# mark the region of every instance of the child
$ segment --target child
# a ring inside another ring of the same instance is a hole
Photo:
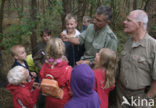
[[[13,97],[13,100],[14,108],[35,108],[37,100],[38,97],[40,92],[39,85],[39,84],[32,82],[34,81],[29,82],[27,81],[29,76],[29,71],[23,67],[21,66],[16,66],[12,68],[8,73],[7,78],[9,83],[7,87],[7,91],[8,89],[11,93]],[[36,89],[33,89],[34,88]]]
[[[116,67],[117,57],[116,53],[112,50],[107,48],[104,48],[100,50],[98,54],[97,52],[95,59],[96,65],[96,69],[94,70],[95,74],[95,78],[96,82],[95,85],[95,89],[97,92],[99,96],[101,101],[101,105],[100,108],[108,108],[108,95],[110,91],[114,89],[115,85],[115,77]]]
[[[52,35],[51,37],[51,31],[48,29],[43,29],[41,32],[40,37],[41,35],[42,41],[36,45],[32,52],[32,54],[33,60],[35,65],[38,69],[40,71],[42,66],[44,63],[46,59],[45,51],[47,44],[47,42],[51,39]]]
[[[100,108],[100,100],[98,95],[94,89],[95,81],[94,73],[92,69],[86,64],[82,64],[75,66],[71,74],[71,79],[70,84],[73,94],[73,96],[70,101],[66,104],[64,108]]]
[[[82,32],[86,30],[88,26],[91,22],[91,18],[88,16],[84,16],[83,19],[83,23],[81,31]]]
[[[67,36],[72,38],[73,37],[78,37],[80,33],[76,28],[77,26],[77,18],[71,14],[67,14],[66,19],[65,17],[66,26],[66,30],[64,30],[61,34],[61,36],[66,35],[67,35]],[[66,51],[66,55],[69,62],[69,65],[73,66],[76,64],[76,60],[77,62],[80,58],[82,54],[79,52],[81,52],[80,50],[81,48],[77,45],[73,45],[67,42],[63,42],[65,43]]]
[[[40,78],[39,73],[42,67],[45,62],[46,58],[45,52],[46,48],[48,42],[51,38],[52,37],[51,30],[50,30],[46,28],[42,30],[40,35],[42,40],[42,41],[38,43],[32,51],[32,56],[34,63],[35,67],[36,66],[38,70],[37,74],[38,72],[38,80],[40,83]],[[41,95],[39,99],[38,106],[40,108],[44,108],[45,104],[45,96]]]
[[[46,50],[47,59],[45,63],[44,63],[40,72],[41,79],[45,78],[49,78],[50,79],[49,75],[53,76],[54,78],[58,83],[59,87],[63,89],[64,92],[63,99],[59,99],[51,96],[46,96],[46,108],[64,108],[65,103],[70,99],[69,90],[70,92],[69,84],[70,74],[72,70],[72,67],[69,66],[67,61],[65,61],[64,56],[63,58],[65,52],[65,48],[64,44],[62,40],[58,38],[53,38],[48,42]]]
[[[11,49],[12,56],[13,56],[15,60],[13,66],[11,67],[20,66],[21,66],[27,69],[29,69],[29,68],[25,60],[27,56],[26,57],[26,52],[24,46],[23,46],[19,44],[18,45],[14,45]],[[30,72],[30,75],[33,77],[37,77],[36,73],[34,72]]]
[[[26,61],[28,65],[29,70],[34,72],[38,72],[38,68],[36,66],[35,68],[33,57],[32,59],[32,54],[29,54],[28,56],[27,54]]]

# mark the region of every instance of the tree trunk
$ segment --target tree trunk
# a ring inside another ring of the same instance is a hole
[[[93,14],[92,15],[93,11],[93,8],[92,3],[90,6],[89,15],[91,18]]]
[[[7,0],[2,0],[0,7],[0,44],[2,42],[3,38],[3,25],[2,27],[3,17],[4,9],[5,1]],[[0,46],[0,74],[1,78],[0,79],[3,77],[2,74],[2,63],[3,65],[2,58],[2,51],[1,53],[2,48]]]
[[[133,3],[133,10],[136,10],[137,8],[137,0],[134,0]]]
[[[3,38],[3,29],[2,25],[3,19],[4,7],[5,1],[7,0],[2,0],[0,8],[0,42],[2,42]]]
[[[30,12],[31,16],[31,19],[32,23],[31,21],[32,25],[32,32],[31,30],[32,34],[30,37],[31,44],[31,48],[34,49],[34,47],[35,47],[37,43],[37,39],[36,32],[35,33],[37,26],[36,22],[37,10],[37,0],[31,0],[31,14]]]
[[[45,22],[43,22],[45,26],[47,26],[45,13],[46,11],[46,5],[45,0],[42,0],[42,14],[44,21]]]
[[[156,37],[156,29],[151,29],[152,26],[156,26],[156,1],[154,0],[149,0],[145,3],[147,3],[145,6],[145,10],[148,14],[149,20],[148,26],[148,30],[152,35],[155,39]]]
[[[62,30],[65,29],[65,18],[66,14],[71,12],[71,7],[70,2],[72,1],[68,0],[62,0],[63,4],[62,2],[63,12],[61,15],[62,25]]]
[[[80,31],[82,24],[82,20],[86,10],[87,5],[88,5],[86,0],[83,0],[83,2],[79,2],[78,5],[78,10],[77,14],[78,22],[78,28]]]

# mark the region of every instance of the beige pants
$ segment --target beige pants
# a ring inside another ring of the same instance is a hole
[[[152,108],[150,107],[154,105],[154,99],[148,99],[145,93],[144,94],[144,90],[132,90],[126,89],[118,80],[116,87],[117,91],[116,89],[117,93],[116,97],[117,101],[117,108]]]

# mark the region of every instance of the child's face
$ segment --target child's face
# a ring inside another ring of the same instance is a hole
[[[100,62],[100,61],[101,49],[98,53],[96,53],[95,61],[98,65]]]
[[[20,47],[19,49],[18,47],[15,57],[16,59],[22,61],[26,59],[26,55],[25,48],[24,47]]]
[[[45,33],[43,33],[42,37],[43,41],[47,42],[51,39],[51,35],[49,35]]]
[[[73,19],[68,19],[66,22],[66,27],[67,33],[73,33],[74,32],[77,25],[77,21],[76,23],[75,19],[71,18]]]
[[[87,26],[91,23],[86,20],[84,20],[83,23],[84,26]]]

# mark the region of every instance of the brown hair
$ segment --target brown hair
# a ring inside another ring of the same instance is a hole
[[[103,67],[105,69],[106,73],[106,81],[105,83],[104,88],[108,88],[114,85],[115,79],[116,70],[117,66],[117,56],[116,52],[112,50],[107,48],[104,48],[100,50],[100,63],[96,66],[99,67]],[[103,72],[104,74],[104,69]]]
[[[42,37],[44,33],[48,35],[51,35],[51,30],[50,30],[46,28],[45,28],[41,31],[40,36]]]
[[[91,18],[88,16],[83,16],[83,21],[91,22]]]
[[[12,46],[10,50],[11,51],[11,55],[14,57],[16,55],[17,55],[18,48],[25,48],[23,45],[19,44]]]

